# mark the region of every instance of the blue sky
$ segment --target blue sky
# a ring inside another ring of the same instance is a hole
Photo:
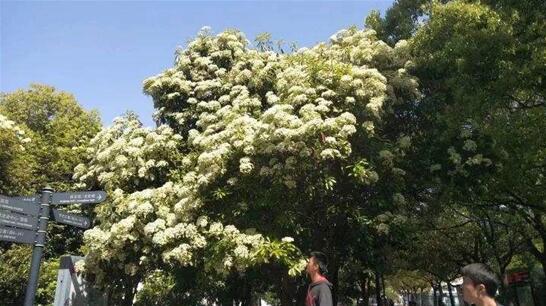
[[[300,47],[313,45],[317,42],[324,41],[339,29],[354,25],[362,27],[365,17],[373,8],[383,12],[392,4],[392,0],[378,1],[203,1],[198,2],[180,1],[156,1],[152,2],[106,1],[87,2],[73,1],[0,1],[0,92],[10,92],[19,88],[26,88],[31,83],[44,83],[74,94],[79,102],[86,108],[99,110],[104,124],[109,125],[113,118],[129,110],[135,110],[146,125],[152,126],[153,103],[151,98],[142,93],[142,80],[172,66],[176,46],[183,46],[204,26],[211,26],[215,34],[227,28],[236,28],[244,32],[251,41],[261,32],[269,32],[276,39],[297,43]]]

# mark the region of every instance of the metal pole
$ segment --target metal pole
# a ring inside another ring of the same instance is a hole
[[[50,202],[53,191],[49,186],[41,190],[41,210],[35,244],[34,245],[29,280],[26,290],[24,306],[33,306],[38,284],[39,273],[42,256],[45,243],[46,233],[50,210]]]

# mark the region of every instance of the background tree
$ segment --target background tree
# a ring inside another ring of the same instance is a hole
[[[431,149],[421,154],[441,162],[430,166],[439,167],[447,174],[442,181],[448,189],[452,187],[451,197],[460,199],[463,203],[471,199],[476,204],[492,207],[494,211],[501,207],[507,207],[528,220],[536,232],[535,237],[539,237],[544,225],[542,219],[545,197],[542,179],[544,175],[544,136],[537,132],[544,128],[545,111],[543,77],[536,67],[544,65],[544,57],[540,55],[539,46],[544,46],[546,26],[541,15],[533,10],[527,12],[522,8],[532,5],[532,1],[522,5],[493,2],[489,5],[457,2],[434,6],[430,20],[412,39],[416,65],[415,73],[419,77],[427,97],[423,101],[422,105],[430,133],[423,136],[430,140],[421,147]],[[468,170],[478,165],[491,169],[479,167],[480,171]],[[544,3],[533,3],[540,7]],[[446,36],[448,28],[453,30]]]
[[[409,39],[414,66],[409,71],[418,78],[423,96],[413,110],[416,119],[410,124],[414,129],[415,154],[405,160],[412,162],[413,192],[414,208],[434,214],[445,214],[450,218],[467,218],[460,230],[470,226],[478,230],[485,244],[477,246],[485,255],[472,259],[486,261],[492,259],[490,263],[501,277],[516,257],[530,252],[544,268],[543,244],[544,220],[544,135],[540,134],[546,120],[544,100],[544,76],[546,36],[545,9],[543,1],[453,1],[449,2],[407,1],[396,1],[383,18],[375,12],[366,19],[367,26],[374,29],[382,39],[392,44],[401,39]],[[457,257],[467,258],[465,250],[457,248],[457,244],[449,243],[449,251]],[[472,245],[473,237],[457,237]],[[423,224],[414,228],[418,232],[427,226]],[[528,247],[521,248],[525,240]],[[464,212],[464,217],[454,212]]]
[[[1,126],[0,141],[2,148],[0,155],[0,189],[3,195],[21,195],[34,194],[48,184],[59,190],[68,190],[73,188],[72,176],[74,167],[84,159],[83,152],[87,143],[101,127],[97,113],[84,111],[72,95],[46,85],[32,84],[29,89],[22,89],[0,95],[0,114]],[[66,226],[51,224],[45,252],[46,262],[42,265],[39,291],[37,301],[44,304],[52,302],[54,292],[59,256],[67,253],[74,254],[81,254],[79,250],[82,238],[82,231]],[[18,305],[22,303],[30,266],[31,247],[6,243],[1,243],[0,258],[2,269],[0,273],[0,305]],[[11,131],[6,133],[6,127]]]

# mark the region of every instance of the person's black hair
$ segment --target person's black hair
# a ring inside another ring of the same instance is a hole
[[[315,251],[316,252],[311,252],[310,255],[313,259],[314,257],[314,261],[319,267],[319,271],[321,275],[324,275],[328,273],[327,264],[328,264],[327,257],[324,253]]]
[[[490,267],[484,264],[480,263],[474,263],[466,266],[461,269],[461,273],[463,277],[467,277],[472,281],[474,285],[484,284],[487,294],[491,297],[495,297],[498,288],[500,283],[497,277]]]

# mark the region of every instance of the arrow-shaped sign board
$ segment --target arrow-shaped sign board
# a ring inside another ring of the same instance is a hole
[[[34,195],[30,196],[21,196],[13,197],[11,198],[17,201],[28,202],[37,203],[35,202],[39,199],[39,195]]]
[[[11,211],[35,216],[39,214],[40,206],[36,204],[36,197],[21,197],[13,198],[0,195],[0,209],[10,210]],[[32,203],[31,201],[32,198]]]
[[[60,204],[90,204],[99,203],[103,202],[106,198],[106,192],[102,191],[85,191],[83,192],[75,192],[57,193],[53,193],[51,203],[59,205]]]
[[[60,223],[75,226],[77,227],[86,229],[90,227],[90,219],[86,217],[81,216],[69,213],[56,209],[52,209],[51,213],[54,220]]]
[[[0,225],[7,225],[25,229],[33,230],[37,229],[38,222],[38,218],[35,216],[24,215],[3,210],[0,210]]]
[[[5,241],[16,242],[20,243],[33,244],[35,241],[36,232],[28,230],[23,229],[19,229],[2,226],[0,226],[0,240]]]

